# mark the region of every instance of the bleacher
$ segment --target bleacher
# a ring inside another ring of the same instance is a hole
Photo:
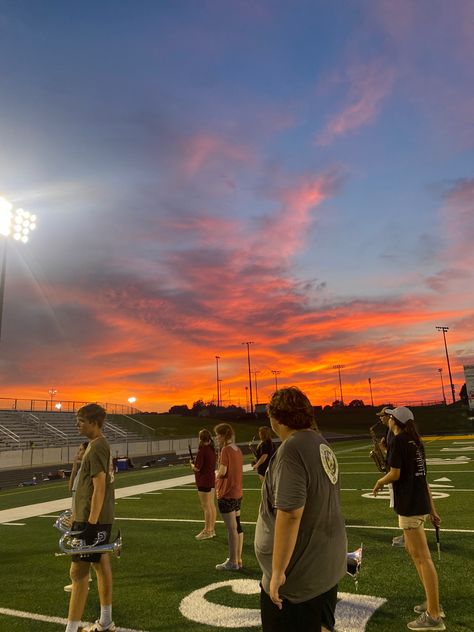
[[[10,450],[61,446],[66,445],[77,445],[85,439],[78,434],[75,423],[76,419],[74,413],[62,412],[37,412],[10,410],[11,411],[0,410],[0,450]],[[143,434],[121,427],[120,415],[110,415],[104,427],[104,434],[110,442],[124,441],[131,442],[143,440]]]

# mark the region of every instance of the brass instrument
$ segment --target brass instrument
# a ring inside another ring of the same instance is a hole
[[[347,552],[347,573],[353,578],[355,583],[356,589],[358,589],[358,579],[361,567],[362,561],[363,549],[363,545],[361,542],[361,546],[356,550],[352,552]]]
[[[99,553],[105,553],[112,552],[118,557],[120,557],[122,545],[122,537],[119,529],[116,539],[112,542],[104,544],[100,544],[98,538],[93,544],[87,545],[80,537],[81,531],[70,531],[71,526],[72,511],[69,509],[61,513],[54,525],[63,534],[59,541],[60,553],[55,553],[55,556],[74,555],[85,555]]]
[[[380,445],[374,430],[379,423],[382,422],[378,422],[370,427],[369,431],[373,444],[373,448],[370,453],[370,456],[373,460],[377,468],[380,472],[386,473],[387,469],[386,457]]]

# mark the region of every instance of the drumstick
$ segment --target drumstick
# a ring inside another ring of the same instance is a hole
[[[439,527],[435,525],[436,540],[437,546],[438,555],[438,559],[441,560],[440,540],[439,531]]]
[[[188,448],[190,456],[190,458],[193,464],[194,464],[194,457],[191,449],[191,445],[189,444],[188,443]]]

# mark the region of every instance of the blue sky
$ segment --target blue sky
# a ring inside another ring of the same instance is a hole
[[[441,339],[434,326],[447,325],[456,390],[463,383],[462,366],[474,360],[472,279],[474,223],[473,127],[473,4],[467,1],[371,2],[37,2],[0,0],[0,195],[38,215],[38,229],[27,248],[9,242],[0,377],[4,396],[41,397],[54,384],[59,397],[123,401],[133,393],[144,408],[166,409],[170,404],[215,399],[214,355],[222,356],[223,386],[233,402],[245,399],[246,361],[242,340],[253,340],[252,359],[264,400],[272,391],[274,370],[280,370],[282,384],[299,384],[317,404],[332,402],[336,380],[333,364],[343,363],[348,398],[368,399],[367,378],[372,377],[377,402],[441,399],[438,368],[446,369]]]

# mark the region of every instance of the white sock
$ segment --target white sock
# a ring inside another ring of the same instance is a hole
[[[81,621],[69,621],[68,620],[67,625],[65,632],[78,632]]]
[[[112,622],[112,605],[102,606],[101,604],[101,608],[100,619],[99,621],[102,627],[106,627],[109,626]]]

